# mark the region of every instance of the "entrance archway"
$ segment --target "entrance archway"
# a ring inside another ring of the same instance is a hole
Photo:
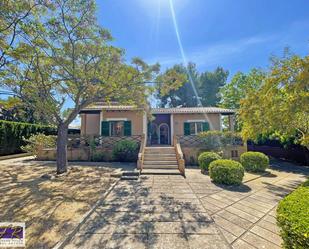
[[[169,128],[168,124],[164,123],[163,123],[159,125],[159,144],[162,145],[166,145],[170,144]]]

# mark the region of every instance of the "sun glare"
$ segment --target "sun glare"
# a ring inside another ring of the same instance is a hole
[[[138,0],[140,4],[148,13],[149,14],[154,14],[158,8],[159,9],[162,11],[162,12],[171,10],[170,9],[170,1],[168,0]],[[181,9],[186,6],[189,1],[190,0],[173,0],[173,3],[178,12]]]

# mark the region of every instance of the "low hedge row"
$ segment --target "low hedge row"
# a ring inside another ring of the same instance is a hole
[[[21,146],[26,145],[22,138],[29,138],[32,134],[41,133],[48,135],[56,135],[57,133],[56,128],[48,126],[38,125],[26,123],[6,121],[0,120],[0,156],[12,154],[21,152]]]
[[[309,248],[309,181],[308,179],[306,183],[305,183],[283,199],[280,202],[277,209],[277,220],[278,224],[281,229],[281,236],[284,242],[284,247],[288,249],[302,249]]]

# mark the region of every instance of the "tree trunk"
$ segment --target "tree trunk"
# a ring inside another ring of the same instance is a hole
[[[57,143],[57,174],[61,174],[66,172],[67,170],[67,146],[68,130],[68,126],[62,123],[58,126]]]

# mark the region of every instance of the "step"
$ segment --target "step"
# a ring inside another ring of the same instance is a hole
[[[178,165],[160,165],[152,164],[154,165],[148,164],[150,165],[146,164],[148,165],[143,165],[143,170],[146,169],[178,169]]]
[[[176,161],[175,159],[172,161],[152,161],[144,160],[144,165],[178,165],[177,159]]]
[[[181,175],[181,174],[178,169],[143,169],[141,173],[143,175]]]
[[[138,180],[139,176],[123,176],[119,179],[124,180]]]
[[[122,172],[122,176],[139,176],[139,171],[137,170],[133,171],[126,171]]]
[[[159,156],[161,157],[155,156],[145,156],[144,159],[144,161],[158,161],[156,160],[165,161],[173,161],[177,160],[175,156],[166,157],[164,156],[165,157]]]
[[[174,155],[174,156],[176,155],[175,151],[161,151],[163,152],[159,151],[145,151],[145,154],[150,155]]]

